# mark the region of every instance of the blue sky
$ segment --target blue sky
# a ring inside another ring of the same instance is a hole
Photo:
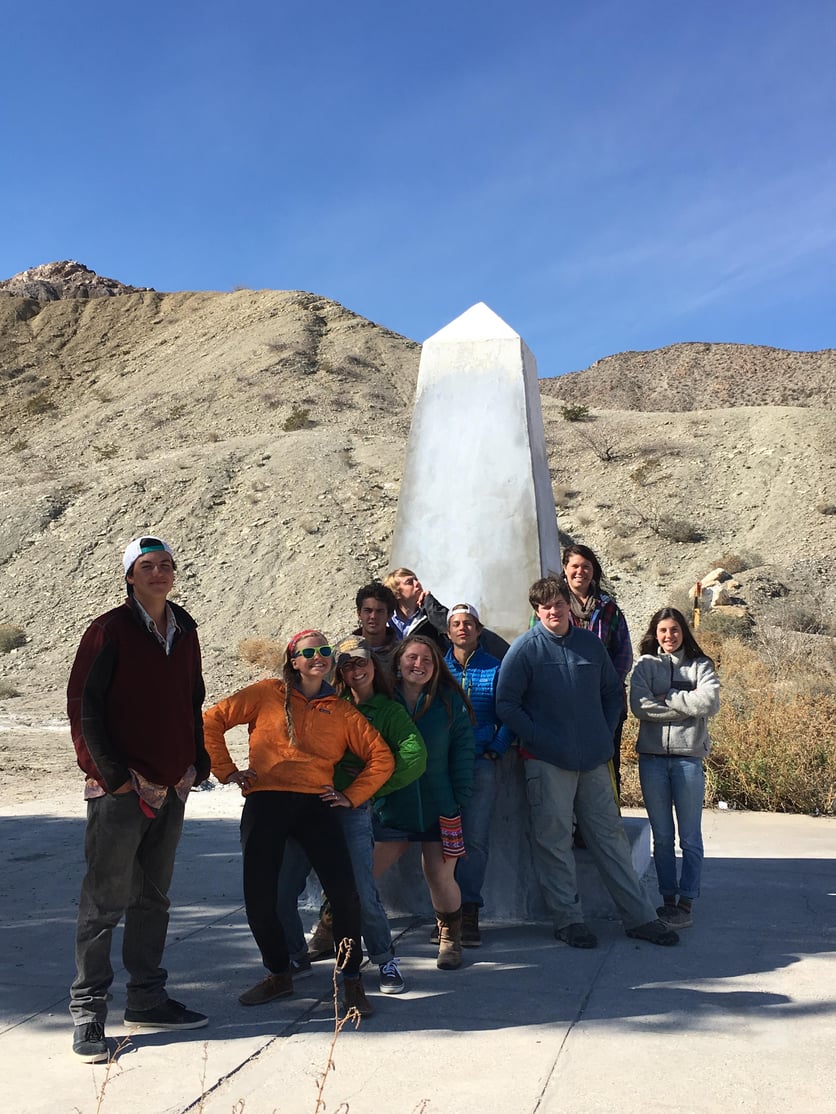
[[[427,1],[411,7],[394,2],[154,0],[135,6],[42,1],[4,11],[0,63],[3,78],[0,279],[40,263],[69,257],[122,282],[168,290],[263,288],[313,290],[416,340],[424,340],[476,301],[485,301],[528,341],[543,376],[576,370],[610,353],[687,341],[734,341],[799,349],[836,348],[836,4],[831,0],[713,0],[688,5],[654,0]]]

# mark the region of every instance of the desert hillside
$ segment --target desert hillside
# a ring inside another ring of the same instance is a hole
[[[352,624],[355,587],[386,571],[420,347],[328,300],[305,292],[163,293],[112,287],[106,295],[62,289],[62,277],[41,267],[38,279],[59,294],[41,298],[33,284],[0,283],[0,623],[23,628],[26,644],[0,658],[0,676],[19,696],[0,698],[0,728],[60,726],[67,672],[78,638],[90,618],[122,599],[119,557],[127,539],[144,531],[158,532],[171,541],[180,560],[177,597],[200,621],[209,694],[215,696],[252,677],[236,651],[239,640],[249,635],[282,636],[314,622],[336,636]],[[770,360],[824,369],[805,372],[809,393],[765,400],[761,349],[698,345],[647,353],[644,373],[635,354],[611,358],[574,377],[543,382],[543,408],[560,530],[600,551],[635,633],[655,608],[727,554],[743,555],[750,568],[740,579],[765,622],[790,602],[822,616],[836,609],[836,425],[830,399],[836,353],[772,353]],[[0,764],[11,774],[27,762],[13,736],[0,732]],[[632,400],[619,393],[612,362],[624,358],[641,388]],[[564,403],[581,397],[593,408],[588,421],[564,421]],[[703,350],[702,363],[682,362],[681,348]],[[720,377],[735,373],[733,396],[720,390]],[[67,736],[56,732],[61,759],[66,755]],[[586,376],[583,396],[568,389]]]
[[[685,411],[745,406],[833,407],[836,402],[836,350],[809,352],[788,351],[762,346],[735,344],[683,343],[648,352],[626,352],[598,360],[588,369],[543,381],[543,394],[572,403],[619,410],[656,411]]]

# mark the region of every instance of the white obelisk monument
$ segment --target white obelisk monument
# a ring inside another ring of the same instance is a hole
[[[429,338],[423,346],[391,556],[391,567],[405,566],[417,572],[425,588],[447,606],[466,601],[477,606],[485,624],[511,641],[529,625],[528,588],[536,578],[561,567],[556,515],[548,466],[535,358],[520,336],[484,303],[478,303]]]
[[[536,365],[533,356],[518,334],[481,302],[428,339],[423,347],[390,565],[416,570],[425,588],[448,607],[460,601],[475,604],[485,625],[512,640],[529,626],[528,588],[541,575],[561,570],[557,522],[548,468]],[[522,765],[512,751],[500,764],[491,849],[484,891],[486,918],[498,920],[546,919],[547,913],[532,867]],[[389,913],[431,913],[416,846],[377,882]],[[611,916],[615,909],[586,851],[580,852],[588,861],[578,861],[578,883],[588,916]],[[636,820],[631,837],[634,866],[641,875],[650,863],[649,824]]]

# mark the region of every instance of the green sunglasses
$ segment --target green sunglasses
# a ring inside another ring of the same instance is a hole
[[[296,657],[301,656],[308,660],[313,659],[317,654],[325,659],[330,658],[333,653],[333,648],[327,645],[316,647],[305,647],[293,653],[292,657]]]

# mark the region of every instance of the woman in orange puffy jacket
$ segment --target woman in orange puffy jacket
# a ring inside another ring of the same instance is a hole
[[[364,994],[359,974],[362,957],[359,903],[342,828],[332,808],[354,807],[366,801],[390,776],[395,765],[391,750],[370,722],[346,701],[340,700],[327,680],[332,666],[332,649],[320,631],[304,629],[288,642],[282,676],[252,684],[208,709],[204,715],[205,741],[215,775],[223,784],[238,784],[245,797],[241,823],[244,897],[248,922],[269,974],[238,998],[242,1005],[258,1005],[293,994],[292,971],[284,934],[277,916],[277,884],[286,838],[292,835],[304,849],[332,903],[335,939],[349,941],[342,965],[345,1005],[367,1015],[374,1011]],[[249,767],[240,770],[229,755],[224,732],[241,723],[249,725]],[[361,758],[365,766],[343,793],[333,788],[334,767],[348,749]]]

